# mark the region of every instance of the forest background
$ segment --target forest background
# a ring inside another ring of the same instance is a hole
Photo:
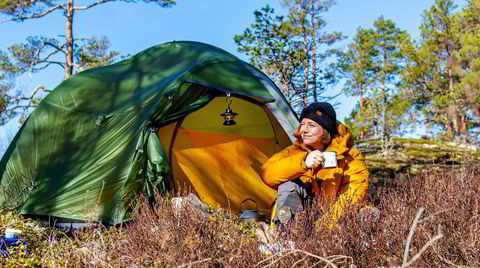
[[[5,150],[21,123],[44,96],[64,79],[77,72],[93,67],[113,63],[157,44],[174,40],[190,40],[204,42],[220,47],[257,66],[274,80],[297,112],[313,101],[328,101],[336,105],[339,120],[346,122],[360,139],[380,139],[385,149],[393,136],[423,136],[431,139],[471,143],[479,143],[480,84],[479,74],[480,64],[480,0],[456,1],[447,0],[425,1],[406,1],[396,4],[383,1],[334,1],[330,0],[242,1],[241,5],[232,2],[207,0],[189,2],[169,0],[141,1],[126,1],[104,0],[75,3],[71,0],[61,1],[43,1],[1,0],[0,5],[0,96],[1,150]]]

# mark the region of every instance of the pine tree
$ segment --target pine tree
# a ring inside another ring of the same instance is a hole
[[[25,95],[21,91],[12,92],[15,87],[15,77],[27,72],[39,72],[51,66],[57,66],[63,68],[63,76],[65,80],[77,71],[93,67],[112,63],[120,53],[115,51],[109,51],[110,45],[106,37],[75,38],[73,33],[75,13],[89,10],[97,6],[120,0],[102,0],[81,2],[85,5],[74,5],[74,0],[40,0],[36,1],[16,0],[5,0],[0,2],[0,20],[0,24],[11,22],[22,22],[26,20],[40,19],[59,12],[65,17],[65,24],[61,24],[65,31],[64,40],[42,36],[28,36],[25,43],[11,44],[6,51],[0,51],[1,62],[0,67],[0,86],[1,95],[0,124],[4,124],[10,119],[20,114],[26,116],[32,107],[41,100],[42,94],[49,91],[44,85],[37,85],[32,94]],[[142,2],[154,3],[162,7],[169,7],[175,4],[175,0],[146,0]],[[123,1],[134,3],[139,1]]]
[[[365,97],[369,92],[372,82],[373,58],[376,57],[377,51],[373,49],[373,38],[369,38],[373,35],[373,30],[359,28],[353,41],[348,45],[348,49],[344,54],[342,58],[341,65],[344,72],[347,76],[347,79],[344,85],[343,92],[350,96],[360,96],[360,101],[358,107],[355,112],[355,116],[351,120],[355,121],[360,130],[359,134],[362,141],[365,139],[365,130],[369,125],[373,125],[373,118],[367,119],[365,111]]]
[[[426,120],[430,125],[439,126],[446,130],[449,139],[453,139],[459,136],[460,132],[460,120],[461,116],[464,112],[460,104],[461,97],[458,91],[459,76],[458,69],[458,62],[455,58],[455,53],[459,50],[460,46],[458,35],[454,30],[453,11],[456,7],[452,0],[436,0],[434,5],[428,10],[424,11],[422,24],[420,25],[421,35],[420,44],[416,47],[411,46],[405,50],[409,58],[409,63],[404,73],[404,81],[409,84],[412,89],[415,96],[414,104],[417,109],[422,112]]]
[[[368,126],[376,134],[378,125],[381,125],[381,132],[382,146],[387,150],[389,140],[393,132],[398,131],[398,126],[402,123],[401,119],[408,108],[406,101],[401,95],[399,74],[403,67],[404,55],[401,48],[403,43],[410,38],[405,31],[398,29],[393,21],[386,19],[382,16],[373,23],[374,29],[365,29],[359,28],[354,40],[349,46],[344,58],[343,65],[344,69],[348,75],[348,79],[345,85],[344,90],[347,94],[361,97],[359,111],[356,115],[359,121],[369,121],[368,125],[363,122],[357,125],[364,126]],[[368,99],[368,109],[364,106]]]
[[[469,0],[463,10],[454,17],[454,32],[458,33],[458,38],[460,49],[454,53],[455,60],[458,64],[455,71],[459,76],[459,82],[456,89],[462,109],[460,116],[460,131],[464,137],[465,142],[469,142],[470,131],[476,129],[480,126],[480,35],[480,0]]]
[[[394,22],[382,16],[374,22],[373,44],[373,48],[376,52],[377,56],[373,58],[373,78],[376,88],[378,88],[377,103],[381,103],[381,107],[382,137],[383,144],[386,145],[393,131],[393,128],[399,125],[399,120],[404,112],[403,105],[398,97],[399,91],[397,87],[399,81],[398,76],[402,67],[402,62],[404,55],[401,49],[401,44],[408,38],[408,34],[404,31],[397,28]]]
[[[320,32],[325,28],[325,23],[318,14],[308,13],[314,10],[321,13],[327,11],[329,6],[321,6],[322,1],[304,1],[310,9],[300,10],[298,6],[290,8],[288,18],[281,16],[276,16],[274,10],[267,5],[259,11],[255,11],[255,22],[246,29],[242,35],[236,35],[234,39],[240,52],[246,53],[249,57],[251,63],[255,65],[274,78],[283,86],[282,90],[294,109],[299,111],[312,101],[317,101],[321,99],[321,95],[328,87],[337,82],[335,63],[326,64],[327,58],[339,51],[332,49],[318,49],[323,45],[330,45],[344,37],[339,33],[326,33]],[[307,19],[312,17],[315,22],[315,38],[312,39],[311,21]],[[316,65],[315,72],[311,67]],[[312,44],[315,44],[315,49],[312,49]],[[317,65],[323,63],[320,69]],[[334,1],[324,1],[329,3]]]
[[[298,43],[294,40],[292,30],[289,23],[287,23],[284,17],[275,15],[274,9],[267,5],[254,13],[255,17],[255,23],[251,24],[241,35],[236,35],[234,38],[238,51],[244,53],[249,57],[250,63],[257,67],[276,80],[282,85],[282,92],[290,102],[298,90],[297,86],[296,79],[300,70],[304,55],[299,49]]]
[[[47,50],[51,51],[46,53],[47,55],[42,59],[42,63],[50,64],[49,61],[54,54],[61,53],[65,55],[65,62],[52,62],[51,64],[61,65],[64,69],[64,78],[66,79],[74,73],[75,61],[74,63],[75,51],[75,42],[79,39],[75,39],[73,34],[74,24],[74,17],[77,12],[83,12],[99,5],[122,0],[102,0],[85,2],[85,5],[81,6],[74,5],[74,0],[48,0],[28,1],[24,0],[8,1],[0,3],[0,13],[8,18],[0,22],[1,23],[12,22],[20,22],[32,19],[39,19],[48,16],[57,12],[61,12],[65,18],[65,37],[63,42],[53,38],[41,37],[30,37],[27,44],[21,44],[19,48],[27,51],[22,53],[32,56],[37,56],[26,62],[34,66],[38,59],[38,54]],[[162,7],[170,7],[175,4],[175,0],[144,0],[144,2],[150,3],[154,3]],[[126,1],[132,3],[138,2],[136,0]]]
[[[289,21],[292,26],[303,49],[304,56],[302,64],[303,66],[303,90],[301,93],[303,107],[305,107],[312,101],[319,101],[321,93],[325,92],[329,86],[336,83],[337,81],[335,64],[324,64],[321,69],[317,65],[325,63],[327,58],[338,53],[337,49],[329,49],[319,50],[320,46],[325,45],[329,46],[344,38],[341,32],[333,32],[329,33],[324,31],[327,24],[321,15],[329,10],[332,6],[336,4],[336,0],[283,0],[283,4],[289,9]]]

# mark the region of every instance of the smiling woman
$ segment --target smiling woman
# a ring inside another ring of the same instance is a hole
[[[338,219],[344,209],[348,206],[358,202],[364,198],[368,185],[368,178],[369,174],[362,155],[359,151],[353,148],[353,136],[346,126],[336,120],[336,113],[332,106],[325,102],[317,102],[310,105],[301,112],[300,123],[296,130],[296,143],[274,155],[262,166],[261,176],[265,183],[277,190],[276,201],[276,207],[273,211],[273,220],[285,224],[289,222],[294,214],[306,208],[314,198],[331,204],[331,215],[334,221]],[[325,153],[336,153],[337,164],[334,168],[325,165]]]

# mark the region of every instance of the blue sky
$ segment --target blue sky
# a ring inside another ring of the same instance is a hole
[[[286,10],[280,5],[280,0],[177,0],[177,5],[168,9],[163,9],[151,4],[130,4],[122,2],[114,2],[98,6],[86,11],[77,12],[74,19],[74,37],[107,36],[111,42],[112,48],[125,54],[134,54],[157,44],[174,40],[190,40],[208,43],[226,50],[245,60],[245,56],[237,52],[233,38],[235,34],[241,34],[254,20],[253,11],[268,4],[281,14],[285,14]],[[381,15],[396,22],[398,27],[408,31],[414,38],[418,37],[421,14],[433,4],[435,0],[411,0],[397,1],[375,0],[338,0],[338,2],[325,16],[328,31],[341,31],[348,36],[347,43],[355,35],[357,27],[371,28],[374,21]],[[8,45],[18,42],[23,42],[27,36],[42,35],[55,38],[64,33],[64,17],[58,12],[42,18],[18,23],[11,22],[0,24],[0,49],[6,49]],[[43,72],[24,76],[18,83],[19,87],[29,91],[41,83],[51,90],[63,79],[63,70],[54,66]],[[342,120],[354,107],[356,99],[341,96],[337,99],[341,104],[337,109],[338,118]],[[13,122],[0,129],[0,139],[11,138],[19,125]],[[465,0],[456,0],[460,10]],[[77,5],[82,5],[87,1],[78,1]],[[0,15],[0,21],[6,18]],[[333,94],[338,89],[331,89]]]

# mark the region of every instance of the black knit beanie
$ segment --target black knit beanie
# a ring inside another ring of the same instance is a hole
[[[336,113],[332,105],[326,102],[314,102],[307,107],[303,109],[300,117],[300,122],[304,118],[310,119],[316,122],[329,132],[332,137],[338,134],[336,126]]]

